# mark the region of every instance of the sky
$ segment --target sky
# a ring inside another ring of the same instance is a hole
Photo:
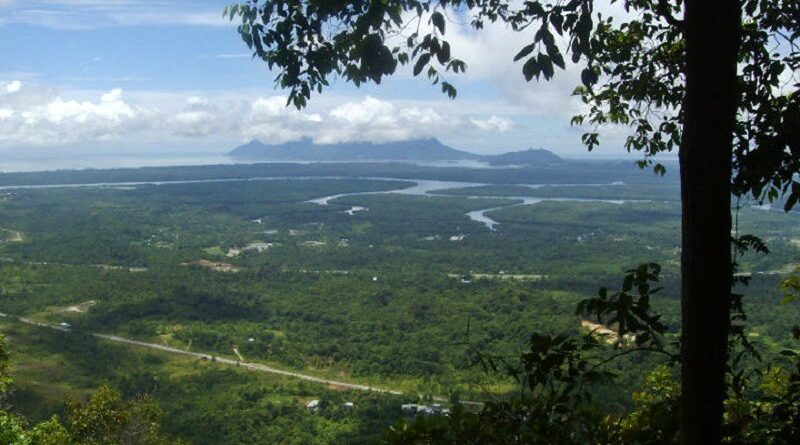
[[[446,34],[455,56],[467,62],[467,73],[448,78],[459,90],[458,98],[452,101],[428,83],[404,70],[379,86],[355,87],[339,79],[303,111],[285,107],[286,92],[274,89],[273,76],[262,62],[253,59],[232,24],[221,16],[227,1],[105,0],[0,0],[0,155],[20,157],[99,153],[120,154],[143,153],[222,153],[254,138],[272,144],[309,137],[320,143],[359,141],[381,142],[433,136],[456,148],[487,154],[532,148],[546,148],[566,157],[624,157],[620,133],[607,129],[602,147],[589,155],[579,141],[583,128],[570,126],[570,119],[582,106],[570,93],[579,82],[578,67],[570,68],[549,82],[524,82],[520,64],[513,63],[513,56],[532,39],[532,35],[512,32],[500,25],[477,32],[451,21]]]

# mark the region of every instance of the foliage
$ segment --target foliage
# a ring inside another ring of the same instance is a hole
[[[5,336],[0,333],[0,395],[6,392],[11,382],[10,373],[11,359],[11,355],[7,348]]]
[[[12,445],[58,445],[71,444],[69,435],[57,418],[53,418],[30,427],[27,421],[21,417],[4,411],[0,411],[0,441],[5,444]]]
[[[300,180],[238,181],[199,184],[138,185],[135,190],[104,187],[15,190],[13,198],[0,204],[0,225],[24,232],[26,241],[1,246],[0,307],[3,330],[15,340],[16,384],[8,402],[32,422],[67,416],[62,401],[70,397],[84,399],[104,383],[120,389],[125,401],[149,394],[164,409],[163,429],[195,443],[245,443],[252,437],[291,444],[375,443],[380,431],[402,415],[399,404],[434,395],[498,403],[493,419],[504,427],[492,430],[488,417],[476,417],[476,430],[529,438],[546,429],[550,437],[567,437],[572,429],[596,438],[609,433],[602,420],[612,414],[617,419],[636,408],[629,393],[641,391],[641,377],[669,356],[631,351],[603,365],[601,371],[615,373],[614,382],[584,378],[566,391],[570,371],[563,372],[553,391],[537,383],[535,393],[552,395],[556,403],[543,404],[538,396],[519,401],[520,385],[504,371],[513,365],[521,382],[527,378],[519,350],[527,354],[530,367],[541,371],[535,383],[554,375],[559,354],[566,353],[578,374],[580,360],[593,365],[630,349],[632,345],[606,346],[605,342],[581,352],[580,320],[596,314],[573,314],[575,304],[596,292],[598,283],[611,286],[632,262],[662,262],[658,283],[651,281],[648,316],[662,313],[664,346],[669,346],[678,328],[676,264],[680,208],[673,201],[610,203],[565,200],[513,207],[513,199],[424,196],[369,194],[342,197],[323,207],[302,201],[333,194],[402,188],[395,182],[308,178]],[[781,270],[797,256],[790,240],[800,237],[797,215],[746,208],[741,209],[741,230],[771,236],[770,256],[741,255],[740,270],[754,273],[747,294],[748,330],[758,334],[765,358],[771,360],[790,344],[788,332],[799,316],[795,306],[776,307]],[[405,390],[409,398],[351,394],[187,360],[110,345],[87,336],[95,331],[231,357],[234,344],[246,360],[333,378]],[[542,194],[552,198],[636,199],[637,181],[628,186],[549,187]],[[589,163],[561,180],[607,184],[624,177],[621,168]],[[145,169],[132,171],[89,171],[71,178],[150,179],[160,171]],[[55,324],[69,321],[74,331],[69,335],[13,323],[20,316]],[[214,178],[230,173],[217,167],[169,168],[169,175]],[[495,373],[485,374],[472,362],[474,349],[502,356]],[[504,206],[488,215],[501,223],[495,232],[465,217],[466,212]],[[432,179],[473,180],[488,172],[443,168]],[[228,249],[257,241],[275,243],[271,250],[227,257]],[[226,273],[190,264],[200,259],[232,263],[240,272]],[[665,197],[675,193],[674,183],[650,184],[644,193]],[[631,277],[628,317],[637,317],[638,282]],[[32,181],[70,180],[70,173],[62,172],[25,176]],[[315,397],[327,406],[314,416],[303,404]],[[530,183],[548,181],[549,175],[529,169]],[[558,412],[568,408],[577,413],[569,427]],[[97,302],[81,313],[64,309],[91,300]],[[543,413],[527,424],[514,421],[527,412]],[[408,166],[387,171],[409,176],[420,171]],[[243,175],[271,172],[242,165]],[[448,419],[426,419],[446,431]],[[351,206],[369,207],[369,211],[345,214]],[[357,403],[354,411],[339,409],[346,400]],[[541,337],[531,348],[531,325]],[[451,234],[467,235],[460,243],[448,240]],[[305,241],[324,241],[325,246],[305,247]],[[357,166],[352,174],[364,174],[369,168]],[[608,301],[624,291],[607,291]],[[472,429],[464,436],[484,438]],[[470,346],[463,344],[467,324]],[[460,418],[477,415],[469,409]],[[472,282],[460,283],[466,273]]]
[[[87,402],[67,401],[68,416],[65,426],[57,416],[31,426],[24,417],[0,409],[0,443],[11,445],[166,445],[175,443],[160,431],[158,406],[149,400],[123,401],[119,392],[103,385]],[[0,336],[0,377],[5,383],[4,394],[10,381],[9,371],[9,357],[5,340]]]
[[[115,445],[120,444],[165,445],[172,442],[160,433],[160,421],[161,413],[157,405],[151,400],[146,397],[131,401],[124,401],[118,391],[104,386],[95,392],[87,402],[77,402],[71,401],[67,403],[68,416],[66,422],[71,442],[77,445]]]
[[[633,409],[623,414],[602,414],[584,385],[597,380],[613,380],[613,373],[597,371],[625,354],[639,350],[666,353],[661,342],[655,339],[665,330],[649,307],[649,294],[658,290],[650,288],[650,282],[658,282],[660,268],[653,264],[644,264],[629,271],[623,282],[622,290],[609,297],[603,288],[598,298],[580,301],[577,312],[591,311],[615,322],[621,336],[624,328],[638,339],[634,347],[625,349],[625,342],[617,341],[614,346],[623,350],[610,355],[593,353],[600,346],[592,332],[581,340],[535,334],[531,337],[530,351],[520,355],[518,368],[502,359],[503,368],[520,382],[521,391],[509,399],[489,402],[477,413],[470,413],[458,405],[449,418],[417,418],[410,422],[401,420],[384,435],[388,444],[529,443],[538,444],[563,443],[632,444],[677,444],[679,435],[678,415],[681,387],[674,378],[672,366],[679,358],[673,354],[667,364],[659,365],[643,379],[641,390],[632,393]],[[724,430],[726,443],[749,444],[795,444],[800,437],[800,353],[788,349],[782,351],[784,371],[779,361],[772,363],[759,381],[749,379],[736,381],[737,372],[735,359],[728,372],[733,380],[731,394],[725,403]],[[497,371],[496,358],[479,355],[482,363],[488,363],[488,370]],[[635,286],[639,290],[638,300],[627,293]],[[638,308],[635,322],[629,322],[632,308]],[[731,334],[731,343],[739,337]]]
[[[664,351],[654,335],[662,333],[665,328],[651,312],[649,298],[652,291],[651,283],[659,280],[660,268],[652,264],[645,264],[628,272],[623,281],[622,290],[609,297],[604,288],[598,298],[582,301],[578,304],[577,313],[582,314],[588,311],[607,316],[619,326],[618,336],[631,332],[638,340],[635,346],[607,357],[595,331],[578,338],[532,333],[527,350],[516,359],[478,354],[479,361],[487,371],[496,372],[500,369],[514,377],[520,386],[520,392],[506,400],[488,402],[479,414],[468,414],[458,411],[448,420],[415,420],[412,424],[400,423],[386,435],[390,443],[458,443],[455,438],[468,437],[478,430],[478,441],[469,443],[549,444],[554,443],[604,443],[615,435],[629,435],[640,426],[644,426],[650,413],[633,414],[624,422],[611,423],[602,421],[602,412],[592,400],[591,386],[613,380],[613,373],[603,368],[612,360],[624,354],[638,352],[645,343],[651,343],[654,350]],[[635,401],[642,407],[642,411],[655,410],[676,392],[675,388],[654,383],[663,373],[644,383],[655,393],[635,395]],[[635,284],[640,298],[634,299],[629,293]],[[624,347],[624,343],[618,340],[616,347]]]
[[[670,367],[661,365],[648,374],[644,380],[642,390],[634,393],[632,397],[635,407],[633,411],[623,417],[610,416],[605,420],[608,431],[610,443],[643,444],[660,444],[677,443],[678,423],[678,404],[680,393],[680,386],[674,379]]]
[[[597,317],[598,322],[613,326],[618,335],[617,344],[625,341],[626,335],[634,333],[634,343],[639,347],[646,347],[653,350],[663,350],[664,346],[661,337],[668,328],[660,321],[661,315],[652,313],[650,301],[651,295],[659,292],[662,288],[651,288],[651,282],[658,282],[661,270],[661,266],[655,263],[641,265],[637,268],[628,271],[624,279],[621,291],[608,295],[607,288],[601,288],[597,298],[584,300],[579,303],[576,308],[576,314],[591,314]],[[630,294],[634,287],[638,295]]]
[[[772,443],[797,443],[800,439],[800,352],[789,350],[785,350],[783,354],[788,358],[788,369],[785,375],[785,385],[767,396],[766,402],[763,408],[764,412],[761,419],[762,423],[758,425],[764,437],[769,437]]]
[[[781,289],[784,293],[784,297],[782,301],[785,304],[800,300],[800,275],[794,275],[784,280],[781,284]]]
[[[693,442],[708,433],[717,442],[722,419],[724,347],[730,318],[727,290],[733,270],[728,249],[704,232],[710,229],[727,238],[731,226],[727,201],[730,187],[736,196],[749,195],[770,202],[787,195],[784,207],[789,212],[800,199],[800,132],[800,81],[784,89],[782,75],[800,73],[800,8],[796,1],[747,0],[713,7],[701,2],[650,0],[609,1],[624,8],[621,21],[595,13],[595,0],[575,0],[551,3],[537,1],[453,0],[336,1],[252,0],[227,7],[225,15],[242,19],[238,31],[255,56],[277,71],[276,84],[290,90],[288,102],[301,109],[312,95],[329,85],[329,78],[338,75],[357,85],[393,74],[400,64],[413,64],[413,76],[424,73],[450,97],[456,97],[456,89],[440,75],[465,70],[464,62],[452,58],[445,27],[447,12],[468,14],[473,28],[481,29],[485,22],[502,22],[518,33],[538,26],[533,42],[522,48],[513,60],[524,60],[522,72],[526,79],[553,78],[556,66],[566,69],[565,55],[571,55],[572,63],[585,63],[575,95],[580,95],[589,110],[573,118],[572,123],[596,126],[581,138],[590,151],[599,143],[599,125],[626,125],[631,131],[625,142],[626,150],[644,153],[639,167],[652,166],[652,156],[683,146],[681,154],[684,236],[683,277],[684,351],[683,440]],[[709,19],[719,19],[719,32],[710,38],[705,32]],[[704,270],[699,255],[707,255],[714,264]],[[627,307],[630,295],[625,291],[615,296]],[[702,64],[708,57],[720,57],[718,66]],[[692,75],[702,71],[710,74],[715,70],[721,79]],[[666,173],[660,162],[652,168],[657,173]],[[416,30],[404,35],[405,27],[416,23]],[[629,320],[624,313],[615,320],[624,324]],[[656,340],[648,332],[641,341]],[[707,386],[696,376],[711,378]],[[429,29],[419,34],[424,21]]]
[[[480,30],[488,23],[503,22],[516,32],[532,31],[532,42],[521,48],[513,61],[522,63],[522,73],[526,80],[555,77],[555,67],[565,69],[567,55],[574,63],[583,65],[582,83],[575,91],[586,105],[586,112],[573,117],[572,124],[587,124],[596,127],[582,135],[583,142],[590,150],[599,143],[598,126],[612,124],[630,127],[625,149],[645,154],[640,166],[650,165],[655,154],[676,149],[680,143],[683,118],[682,104],[685,92],[685,23],[680,19],[685,3],[656,0],[610,0],[614,14],[596,13],[600,6],[593,0],[578,0],[550,3],[532,0],[521,4],[505,1],[465,0],[430,1],[420,0],[365,1],[328,1],[252,0],[228,6],[224,15],[240,18],[239,33],[254,55],[276,71],[276,85],[289,90],[288,102],[303,108],[314,92],[320,93],[336,75],[356,84],[380,81],[396,72],[399,65],[412,64],[414,76],[424,74],[453,99],[457,91],[445,75],[461,73],[467,68],[463,61],[453,58],[445,27],[451,16],[468,17],[473,28]],[[734,157],[734,190],[737,195],[751,194],[772,202],[786,192],[785,209],[791,209],[800,197],[800,185],[794,176],[800,169],[800,83],[784,84],[786,74],[800,72],[800,21],[800,8],[795,1],[746,0],[743,5],[740,59],[742,65]],[[667,170],[659,162],[653,169],[662,174]]]

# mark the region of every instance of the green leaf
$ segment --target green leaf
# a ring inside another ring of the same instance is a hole
[[[523,69],[523,74],[527,81],[530,81],[533,77],[538,75],[542,68],[539,67],[537,58],[532,57],[524,64]]]
[[[565,62],[563,57],[560,53],[556,53],[551,55],[550,56],[554,64],[560,67],[562,70],[565,69]]]
[[[413,75],[415,76],[419,75],[424,68],[429,62],[431,58],[431,53],[425,53],[419,57],[414,67],[413,71]]]
[[[515,59],[512,59],[516,62],[532,53],[535,47],[535,44],[530,44],[526,46],[513,58]]]
[[[787,212],[791,210],[797,204],[798,200],[800,197],[800,193],[798,193],[793,190],[789,196],[788,197],[784,206],[784,210]]]
[[[540,65],[545,78],[547,80],[551,79],[554,75],[554,68],[551,59],[548,55],[540,53],[538,57],[539,61],[539,65]]]
[[[592,85],[597,82],[598,78],[597,74],[590,68],[587,68],[582,71],[581,75],[581,79],[584,86],[590,89]]]
[[[442,91],[447,94],[450,99],[455,99],[457,95],[457,91],[455,87],[448,82],[444,81],[442,83]]]
[[[445,34],[445,22],[444,17],[439,11],[432,13],[431,20],[434,25],[438,29],[441,34]]]
[[[448,42],[443,42],[440,50],[437,54],[437,58],[439,62],[443,65],[447,63],[450,59],[450,46]]]

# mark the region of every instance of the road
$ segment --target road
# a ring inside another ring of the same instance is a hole
[[[202,359],[213,360],[218,363],[242,367],[246,369],[280,375],[327,385],[331,385],[348,389],[385,393],[399,395],[404,394],[399,391],[388,389],[344,382],[321,378],[296,372],[284,370],[256,363],[242,362],[205,353],[188,351],[168,346],[138,341],[112,335],[93,333],[94,337],[114,342],[121,343],[173,353],[196,357]],[[40,323],[35,324],[39,326],[44,326]],[[56,326],[48,326],[50,327],[57,328]]]
[[[207,360],[212,360],[218,363],[234,366],[254,371],[274,374],[321,384],[328,386],[334,386],[338,388],[397,395],[403,395],[402,391],[391,389],[327,379],[297,372],[285,370],[257,363],[244,362],[217,356],[201,352],[194,352],[164,345],[133,340],[118,336],[98,333],[92,333],[94,337],[108,341],[176,354],[194,357]],[[35,326],[52,329],[67,333],[72,331],[67,327],[54,325],[39,322],[23,317],[17,319],[22,323]],[[463,405],[482,406],[481,402],[461,401]],[[448,401],[443,397],[432,397],[436,401]],[[7,314],[0,313],[0,317],[7,317]]]
[[[399,395],[404,394],[400,391],[327,379],[301,373],[275,368],[261,364],[238,361],[201,352],[194,352],[164,345],[133,340],[118,336],[98,333],[93,333],[92,336],[104,340],[166,352],[205,359],[228,365],[236,366],[251,370],[280,375],[307,381],[349,389],[375,392]],[[22,323],[34,326],[52,329],[67,333],[71,331],[68,327],[48,324],[21,317],[17,319]],[[7,317],[7,314],[0,313],[0,317]]]

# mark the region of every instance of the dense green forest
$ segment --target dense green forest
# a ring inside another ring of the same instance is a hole
[[[66,170],[35,172],[16,172],[0,173],[0,187],[37,186],[52,184],[91,184],[102,183],[215,180],[236,180],[244,178],[319,177],[386,177],[412,179],[429,179],[486,183],[509,184],[525,183],[536,184],[605,183],[613,181],[623,181],[627,183],[654,183],[663,184],[665,180],[677,183],[677,162],[664,162],[669,168],[666,177],[658,177],[646,172],[632,168],[629,162],[617,160],[609,161],[579,161],[575,160],[556,164],[529,165],[524,167],[486,168],[450,167],[445,168],[397,162],[313,163],[304,164],[290,163],[264,163],[200,166],[152,167],[141,168]]]
[[[118,388],[125,398],[149,393],[164,409],[163,426],[169,434],[197,443],[252,443],[254,436],[267,443],[374,443],[381,432],[403,415],[399,405],[423,399],[486,401],[491,395],[515,390],[515,383],[502,373],[487,373],[478,364],[475,353],[515,354],[524,349],[531,331],[572,334],[585,333],[574,306],[604,286],[614,289],[625,271],[645,261],[662,263],[662,290],[652,301],[672,337],[679,329],[678,277],[680,209],[674,180],[619,174],[619,168],[597,168],[592,175],[553,178],[558,172],[520,171],[504,176],[495,170],[439,169],[386,163],[379,171],[358,165],[346,175],[342,165],[298,165],[268,180],[261,179],[279,166],[251,165],[2,175],[4,185],[21,184],[212,180],[208,182],[7,189],[0,206],[0,319],[13,355],[13,390],[7,402],[34,421],[64,414],[64,398],[83,398],[104,384]],[[791,342],[791,329],[800,317],[797,306],[780,305],[779,285],[800,263],[800,215],[765,210],[743,202],[738,215],[738,231],[763,237],[771,253],[764,255],[749,253],[739,259],[740,272],[753,278],[743,291],[750,339],[765,357],[774,356]],[[597,402],[619,412],[632,406],[631,393],[642,386],[644,376],[663,361],[654,355],[630,354],[610,365],[619,376],[614,385],[595,388]],[[338,381],[365,384],[401,391],[403,395],[362,392],[214,363],[217,357],[262,364]],[[97,332],[207,354],[211,360],[145,349],[92,337]],[[483,183],[422,194],[403,194],[415,178]],[[498,225],[492,230],[466,213],[484,209]],[[322,410],[307,410],[309,400],[321,400]],[[308,201],[336,195],[326,206]],[[521,206],[522,199],[540,198],[544,201]],[[555,182],[562,186],[528,186]]]

